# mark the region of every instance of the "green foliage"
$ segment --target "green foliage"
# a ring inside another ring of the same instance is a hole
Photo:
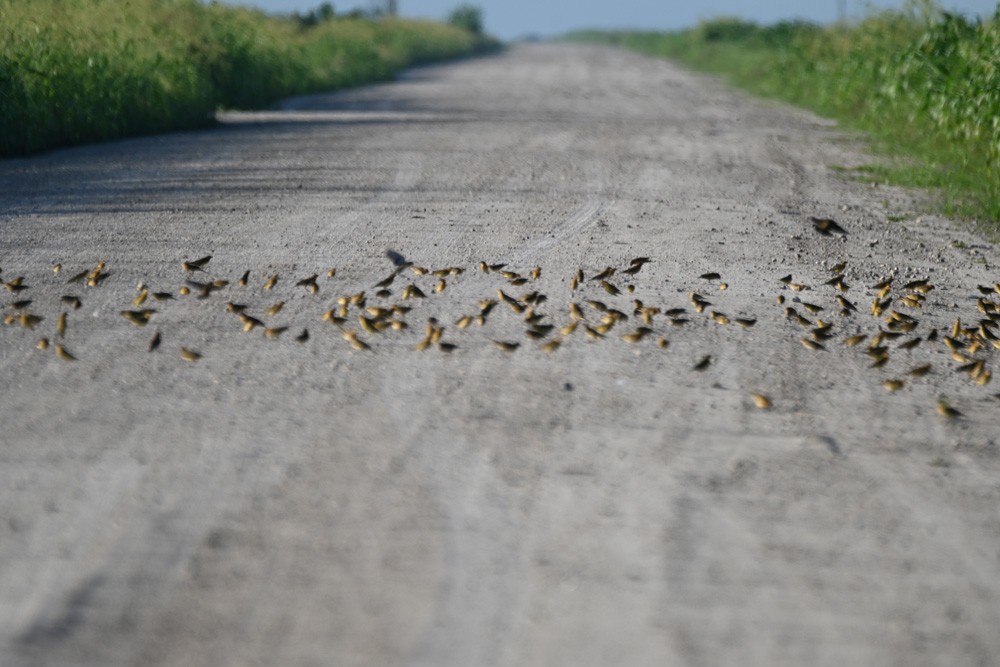
[[[0,157],[27,154],[53,147],[212,124],[216,108],[261,108],[284,96],[338,88],[386,78],[407,65],[471,53],[485,43],[452,26],[423,21],[340,19],[319,8],[315,25],[304,25],[296,17],[274,18],[252,9],[187,0],[0,0]]]
[[[856,25],[822,27],[793,21],[764,27],[733,19],[710,21],[681,33],[577,33],[570,38],[617,44],[646,53],[677,59],[691,66],[724,75],[733,82],[752,91],[803,105],[869,133],[878,148],[899,159],[883,176],[892,182],[941,188],[943,206],[947,212],[1000,222],[1000,6],[992,20],[980,21],[943,11],[931,0],[912,1],[904,11],[875,13]]]
[[[324,22],[330,21],[335,18],[335,10],[333,4],[325,1],[315,9],[303,14],[296,13],[295,17],[304,28],[312,27]]]
[[[482,11],[479,7],[468,4],[463,4],[451,11],[447,19],[448,24],[465,30],[475,35],[483,35],[483,24]]]

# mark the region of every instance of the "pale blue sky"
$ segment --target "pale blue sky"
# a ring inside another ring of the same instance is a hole
[[[573,29],[590,27],[660,29],[667,30],[691,26],[700,19],[723,15],[740,17],[766,23],[784,19],[801,18],[823,23],[836,20],[838,0],[702,0],[697,3],[662,0],[473,0],[470,2],[483,9],[487,31],[503,39],[510,39],[530,34],[549,36],[563,33]],[[400,12],[404,16],[440,19],[463,0],[398,0]],[[225,0],[230,4],[254,5],[271,12],[304,12],[319,5],[322,0]],[[946,8],[969,14],[992,15],[997,6],[996,0],[947,0],[941,3]],[[846,0],[848,15],[856,17],[864,15],[866,6],[901,7],[905,2],[888,0]],[[338,13],[352,8],[370,6],[370,0],[332,0]]]

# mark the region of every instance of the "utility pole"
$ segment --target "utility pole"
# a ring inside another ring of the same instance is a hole
[[[390,16],[396,16],[398,8],[397,5],[397,0],[387,0],[387,14]]]
[[[837,0],[838,16],[838,22],[842,24],[846,22],[847,18],[847,0]]]

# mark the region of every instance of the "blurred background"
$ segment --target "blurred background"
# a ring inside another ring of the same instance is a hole
[[[859,19],[875,9],[901,8],[909,4],[904,0],[824,0],[805,2],[798,0],[703,0],[698,3],[656,0],[513,0],[470,0],[482,10],[487,32],[503,40],[560,35],[569,31],[589,28],[616,29],[673,30],[693,27],[698,21],[723,16],[734,16],[764,24],[791,19],[802,19],[825,24],[840,19]],[[464,0],[395,0],[399,16],[442,20]],[[278,13],[305,13],[315,8],[319,0],[231,0],[225,4],[247,5]],[[963,0],[940,3],[945,9],[969,15],[991,16],[998,6],[993,0]],[[338,14],[355,10],[370,11],[385,8],[390,0],[341,0],[331,3]]]

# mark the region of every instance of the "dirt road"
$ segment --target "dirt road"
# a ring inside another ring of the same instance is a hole
[[[1000,489],[998,384],[986,383],[998,353],[978,327],[977,288],[1000,280],[997,251],[953,222],[923,215],[905,192],[853,181],[835,169],[871,162],[853,141],[816,116],[746,97],[661,61],[601,48],[537,43],[494,57],[417,70],[397,83],[290,101],[280,112],[226,114],[218,129],[118,142],[0,163],[0,303],[10,322],[0,332],[0,651],[4,665],[988,665],[1000,654]],[[877,282],[894,276],[881,317],[870,314]],[[808,217],[834,218],[848,234],[821,235]],[[396,274],[387,247],[407,260],[381,297],[376,284]],[[840,292],[832,267],[846,260]],[[767,396],[771,409],[756,408],[752,393]],[[691,292],[710,303],[697,313]],[[226,303],[246,305],[242,321]]]

